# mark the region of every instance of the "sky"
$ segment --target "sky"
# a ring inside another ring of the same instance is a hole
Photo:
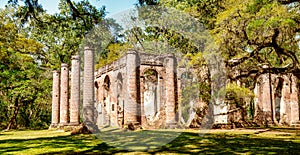
[[[106,6],[106,11],[108,12],[107,17],[111,16],[115,14],[123,11],[134,7],[134,3],[135,5],[137,2],[137,0],[89,0],[91,4],[92,4],[97,8],[101,8],[103,5]],[[40,2],[42,4],[44,9],[46,9],[48,13],[54,13],[58,11],[58,4],[59,0],[39,0],[39,4]],[[0,0],[0,8],[4,8],[4,7],[7,2],[7,0]],[[80,0],[76,0],[74,1],[78,1]]]

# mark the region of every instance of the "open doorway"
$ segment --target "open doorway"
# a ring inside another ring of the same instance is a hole
[[[280,105],[282,98],[282,91],[283,87],[284,79],[279,77],[278,79],[278,83],[275,89],[274,99],[275,101],[275,118],[278,123],[280,122],[280,113],[281,105]]]

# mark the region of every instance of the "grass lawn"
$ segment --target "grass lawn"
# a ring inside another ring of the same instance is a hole
[[[132,132],[126,132],[117,130],[109,131],[102,131],[98,136],[85,134],[76,135],[72,135],[68,132],[49,130],[36,130],[20,131],[0,132],[0,154],[221,154],[300,154],[300,131],[294,129],[272,128],[268,130],[262,129],[258,129],[212,130],[207,131],[195,130],[157,130],[153,131],[147,130],[143,130]],[[163,141],[166,139],[170,141]]]

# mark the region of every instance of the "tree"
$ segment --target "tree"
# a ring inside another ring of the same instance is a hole
[[[9,8],[6,10],[1,10],[0,15],[0,55],[0,99],[0,117],[1,119],[0,128],[4,128],[8,129],[23,127],[33,127],[38,124],[41,128],[45,126],[44,122],[48,122],[51,117],[41,117],[49,115],[49,102],[44,99],[50,99],[48,94],[50,90],[48,88],[49,82],[47,72],[39,67],[39,62],[35,60],[43,48],[43,45],[31,39],[27,39],[22,31],[18,30],[16,24],[17,22],[12,20],[12,13],[13,9]]]
[[[86,34],[90,31],[99,23],[103,20],[105,14],[104,12],[104,8],[98,10],[87,1],[81,1],[77,3],[72,3],[72,5],[69,4],[69,1],[65,1],[61,0],[59,4],[59,8],[60,12],[56,14],[52,15],[43,12],[37,16],[38,20],[33,19],[28,22],[30,26],[26,27],[28,34],[30,31],[30,38],[34,39],[45,45],[42,60],[46,66],[44,67],[50,67],[54,69],[59,69],[61,63],[66,63],[70,64],[71,55],[79,54],[79,48],[82,43],[84,38]],[[19,11],[21,11],[25,8],[20,8]]]
[[[240,112],[240,114],[239,116],[235,116],[234,120],[230,120],[234,122],[237,121],[241,121],[244,123],[246,123],[250,121],[247,119],[247,108],[250,106],[252,98],[254,97],[254,93],[248,88],[241,86],[238,85],[234,83],[228,83],[225,89],[224,87],[221,91],[222,94],[223,92],[226,96],[226,98],[225,102],[230,105],[230,110],[224,114],[231,114],[235,112]],[[223,114],[218,114],[221,115],[225,115]]]
[[[213,29],[215,26],[216,19],[216,15],[224,10],[224,1],[220,0],[199,0],[201,1],[189,0],[178,1],[176,0],[160,0],[158,4],[167,7],[172,7],[185,12],[189,14],[198,20],[200,23],[204,24],[207,29]]]
[[[232,1],[227,1],[226,11],[219,14],[217,18],[217,26],[214,31],[216,35],[216,38],[220,44],[221,50],[225,58],[228,71],[233,69],[237,70],[229,72],[228,76],[232,81],[252,76],[255,82],[259,75],[266,73],[294,73],[296,76],[299,71],[299,62],[298,58],[299,54],[299,38],[296,37],[300,27],[299,10],[299,2],[294,1],[287,5],[285,0],[283,5],[280,1],[261,1],[250,0],[237,3]]]
[[[97,69],[103,66],[111,63],[116,60],[117,60],[126,53],[129,48],[130,50],[130,46],[128,44],[124,43],[110,43],[103,53],[104,54],[99,57],[98,64],[96,66]]]
[[[50,122],[51,114],[51,75],[49,71],[53,69],[59,69],[61,62],[70,63],[71,55],[78,53],[81,44],[85,35],[104,19],[105,13],[105,8],[97,9],[86,1],[82,1],[75,3],[68,0],[66,1],[61,0],[59,5],[60,13],[52,15],[47,14],[36,0],[24,0],[25,6],[18,6],[18,0],[10,0],[8,5],[5,10],[1,12],[1,20],[0,27],[1,31],[0,38],[1,55],[0,88],[0,121],[0,128],[43,128],[48,126]]]
[[[140,6],[149,5],[154,5],[158,4],[158,0],[138,0],[138,4],[136,4]]]

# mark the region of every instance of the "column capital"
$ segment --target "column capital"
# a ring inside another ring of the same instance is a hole
[[[63,63],[62,62],[61,67],[67,67],[70,66],[66,63]]]
[[[80,56],[78,55],[73,55],[71,58],[71,60],[80,60]]]
[[[166,57],[171,58],[169,57],[174,58],[175,57],[174,53],[167,53]]]
[[[128,54],[136,54],[139,53],[135,50],[129,50],[125,53]]]
[[[94,49],[89,47],[90,46],[85,46],[84,49],[84,51],[89,51]]]
[[[60,71],[58,70],[53,70],[52,72],[53,74],[58,73],[60,73]]]

